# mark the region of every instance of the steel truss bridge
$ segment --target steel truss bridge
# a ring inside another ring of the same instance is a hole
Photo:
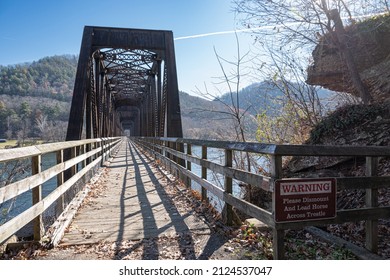
[[[173,36],[172,31],[165,31],[113,28],[85,26],[83,34],[68,127],[66,140],[78,140],[83,138],[83,132],[86,139],[122,135],[126,133],[132,136],[171,137],[182,137],[182,129]]]

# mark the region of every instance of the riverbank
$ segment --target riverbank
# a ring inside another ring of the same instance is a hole
[[[4,149],[10,147],[14,147],[16,146],[18,141],[16,140],[6,140],[6,142],[0,142],[0,149]]]

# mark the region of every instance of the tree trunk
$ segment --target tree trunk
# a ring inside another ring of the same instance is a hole
[[[332,9],[334,10],[329,11],[329,17],[335,24],[335,31],[338,41],[340,50],[344,55],[346,64],[350,74],[353,85],[358,92],[364,104],[368,104],[372,101],[372,97],[366,87],[362,81],[357,68],[353,57],[346,43],[346,33],[339,13],[337,9]]]

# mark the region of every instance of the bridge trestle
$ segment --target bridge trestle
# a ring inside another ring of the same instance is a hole
[[[131,29],[85,26],[83,34],[67,133],[67,140],[116,136],[127,134],[133,136],[166,137],[182,137],[182,129],[173,35],[171,31],[166,31]]]

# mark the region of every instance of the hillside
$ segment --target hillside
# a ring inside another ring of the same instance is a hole
[[[68,101],[71,99],[74,83],[78,58],[76,56],[66,55],[58,56],[46,57],[34,62],[9,66],[0,66],[0,95],[46,97],[64,101]]]
[[[260,83],[255,83],[244,88],[239,92],[239,96],[240,108],[243,110],[247,110],[250,114],[255,116],[260,113],[266,110],[278,111],[281,106],[281,102],[284,96],[280,89],[272,82],[268,81],[264,81]],[[227,93],[218,98],[221,102],[231,105],[237,105],[237,93],[231,94]]]
[[[338,109],[321,122],[312,132],[307,144],[322,145],[385,146],[390,146],[390,119],[389,102],[369,105],[350,105]],[[284,171],[286,177],[356,177],[365,176],[366,165],[364,157],[322,157],[315,156],[311,157],[293,157],[286,165]],[[334,235],[342,238],[359,246],[364,247],[365,241],[365,221],[358,221],[339,224],[326,225],[326,230]],[[365,193],[365,189],[356,189],[352,190],[341,190],[337,192],[337,209],[363,208],[366,206]],[[378,224],[379,244],[378,254],[387,259],[390,257],[389,239],[390,235],[390,219],[380,219]],[[390,176],[390,161],[388,157],[380,157],[378,167],[378,176]],[[378,188],[378,198],[379,206],[386,206],[390,205],[390,188]]]
[[[67,124],[77,65],[77,57],[69,55],[44,57],[36,62],[7,66],[0,66],[0,138],[43,138],[48,141],[63,140]],[[190,95],[184,92],[180,92],[181,111],[184,137],[189,138],[228,140],[236,140],[235,125],[230,113],[232,106],[236,106],[237,95],[225,94],[214,100],[210,100]],[[240,114],[244,115],[243,120],[245,128],[246,137],[248,141],[256,141],[256,134],[258,126],[257,114],[266,112],[269,116],[276,116],[280,114],[281,107],[284,101],[280,85],[270,81],[264,81],[247,86],[239,92]],[[323,96],[328,97],[331,93],[319,91]],[[291,83],[291,88],[299,88],[299,85]],[[41,122],[40,128],[37,122]]]
[[[63,140],[67,124],[77,65],[77,57],[69,55],[46,57],[34,62],[8,66],[0,66],[0,138],[43,138],[48,141]],[[234,139],[232,132],[233,127],[226,115],[228,108],[220,103],[193,96],[180,91],[181,108],[182,113],[184,136],[190,138],[219,139]],[[254,139],[256,128],[255,119],[252,115],[249,119],[251,134],[250,138]],[[37,123],[38,118],[42,121],[40,130]],[[42,136],[50,132],[54,132],[49,135]]]
[[[310,138],[308,139],[307,144],[316,145],[339,145],[370,146],[390,146],[390,119],[389,102],[384,103],[368,105],[351,105],[340,108],[336,110],[315,127],[311,132]],[[289,162],[287,170],[291,173],[310,172],[326,172],[330,174],[334,169],[336,175],[353,176],[359,164],[350,157],[337,158],[321,157],[295,157]],[[352,163],[351,170],[340,173],[340,164],[346,164],[345,167]]]
[[[242,89],[239,93],[240,108],[243,110],[247,110],[250,114],[255,116],[264,112],[265,110],[270,115],[278,115],[282,106],[286,101],[286,95],[281,91],[286,89],[284,87],[288,86],[289,94],[294,98],[303,100],[310,103],[309,97],[310,93],[307,91],[311,90],[316,93],[323,104],[328,107],[333,107],[334,105],[327,104],[335,92],[329,90],[317,87],[308,87],[291,81],[288,85],[282,84],[282,81],[268,81],[266,80],[261,82],[252,84]],[[236,104],[237,94],[231,94],[227,93],[218,98],[218,100],[229,105]]]
[[[59,141],[64,140],[69,115],[70,103],[72,95],[77,63],[77,57],[69,55],[46,57],[34,62],[7,66],[0,66],[0,138],[13,139],[17,139],[22,142],[31,138],[38,138],[48,141]]]
[[[218,140],[236,140],[234,128],[234,123],[233,118],[228,114],[230,113],[229,106],[217,101],[210,101],[200,97],[192,96],[184,92],[180,92],[181,113],[182,115],[183,131],[184,137],[188,138]],[[255,138],[257,127],[256,116],[249,113],[246,113],[244,120],[245,126],[248,139],[255,140]]]

